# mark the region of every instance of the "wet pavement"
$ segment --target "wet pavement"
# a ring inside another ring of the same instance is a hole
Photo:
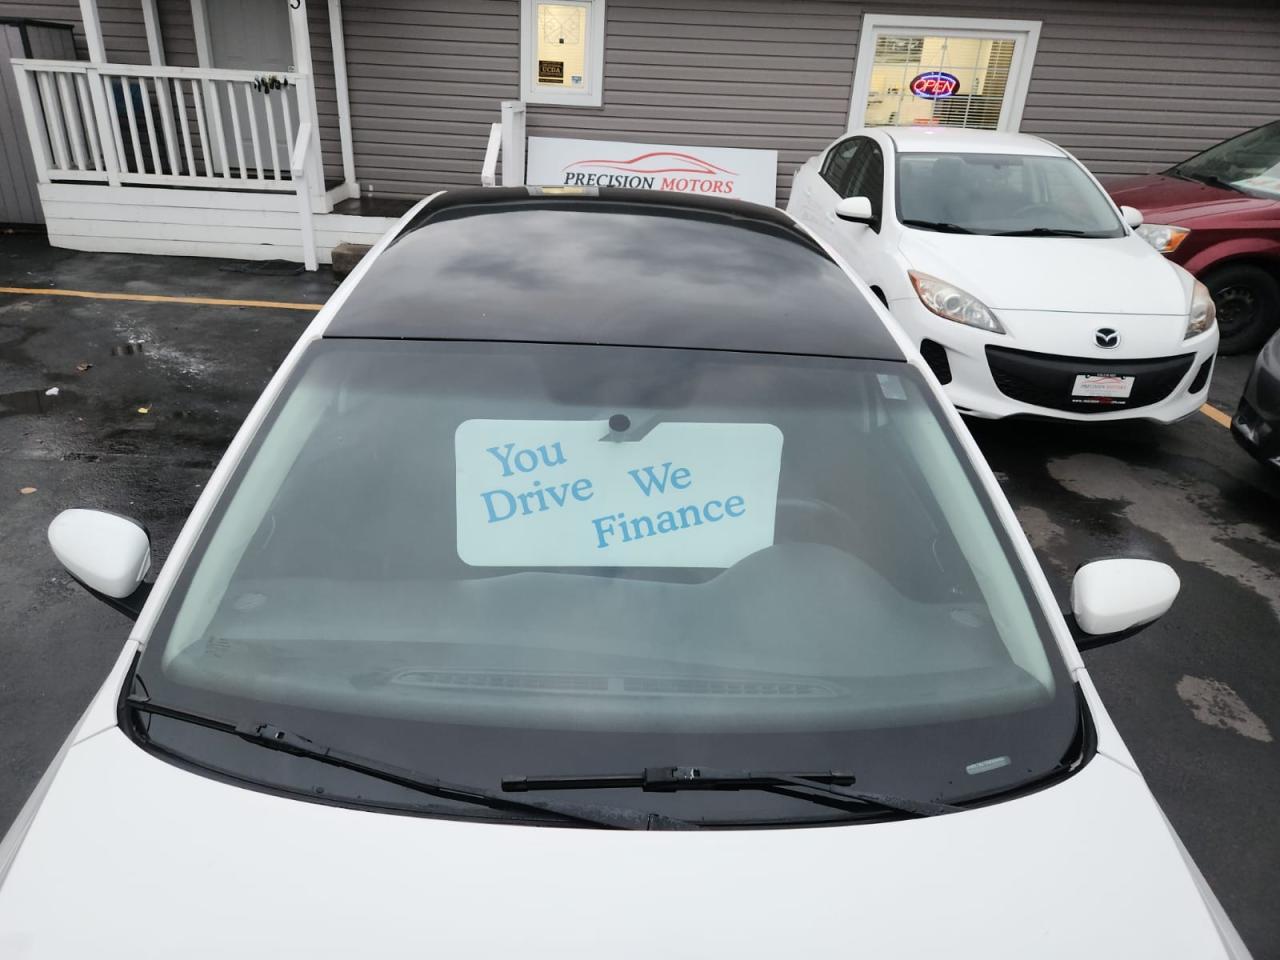
[[[1201,414],[1174,426],[975,422],[973,427],[1064,603],[1071,573],[1081,562],[1106,556],[1144,556],[1172,563],[1182,579],[1183,593],[1170,615],[1134,638],[1084,654],[1099,691],[1165,810],[1258,959],[1280,957],[1280,821],[1280,474],[1270,475],[1239,451],[1224,427]],[[0,295],[0,632],[0,831],[7,826],[116,657],[128,626],[123,617],[89,598],[55,563],[44,536],[49,519],[65,507],[90,505],[134,516],[149,525],[158,561],[164,557],[208,475],[273,369],[311,317],[299,311]],[[0,237],[0,285],[261,300],[322,302],[335,287],[327,275],[261,270],[217,261],[54,252],[35,238]],[[1220,410],[1233,411],[1250,363],[1244,358],[1220,359],[1210,399]]]

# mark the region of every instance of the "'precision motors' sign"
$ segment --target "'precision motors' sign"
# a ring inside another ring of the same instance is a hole
[[[455,432],[457,547],[459,557],[471,566],[619,566],[724,568],[773,543],[783,435],[773,424],[673,422],[615,430],[610,421],[475,420],[464,421]]]
[[[536,137],[528,138],[526,183],[537,186],[615,187],[671,191],[737,198],[767,205],[776,204],[777,151],[711,147],[692,147]]]

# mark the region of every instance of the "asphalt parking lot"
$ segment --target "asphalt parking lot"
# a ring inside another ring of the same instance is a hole
[[[1174,426],[979,422],[972,426],[1062,598],[1079,563],[1109,555],[1144,556],[1172,563],[1182,579],[1183,594],[1167,618],[1132,639],[1084,655],[1100,691],[1160,802],[1258,958],[1280,957],[1280,917],[1274,888],[1280,877],[1280,744],[1280,480],[1244,456],[1217,418],[1202,413]],[[309,310],[266,306],[99,299],[0,292],[0,637],[0,830],[7,826],[119,652],[128,621],[85,594],[57,565],[44,540],[48,520],[65,507],[93,505],[144,520],[162,560],[219,456],[275,366],[312,316]],[[320,304],[336,286],[326,274],[307,275],[215,261],[55,252],[33,237],[0,237],[0,287]],[[1233,411],[1251,360],[1223,357],[1216,372],[1210,402],[1220,411]]]

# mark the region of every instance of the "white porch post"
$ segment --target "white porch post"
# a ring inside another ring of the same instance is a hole
[[[105,49],[102,36],[100,19],[98,13],[97,0],[79,0],[83,24],[90,61],[94,63],[106,63]]]
[[[503,101],[500,105],[501,116],[502,186],[518,186],[526,184],[526,104],[521,101]]]
[[[204,0],[190,0],[198,66],[202,68],[212,68],[211,44],[205,4]]]
[[[169,86],[168,81],[157,76],[154,81],[161,123],[165,141],[166,156],[171,174],[178,172],[178,157]],[[165,65],[162,34],[160,28],[156,0],[140,0],[142,9],[150,62],[154,66],[160,67]]]
[[[356,178],[351,120],[349,90],[341,0],[328,0],[328,7],[342,158],[344,181],[348,197],[355,199],[360,196],[360,188]]]
[[[207,113],[213,142],[206,160],[210,167],[225,176],[229,175],[229,171],[222,167],[220,160],[220,151],[214,144],[226,145],[223,131],[221,110],[212,108],[215,102],[212,82],[206,81],[201,84],[203,105]],[[207,69],[213,67],[210,33],[205,0],[190,0],[198,66]]]
[[[117,155],[107,116],[108,98],[114,96],[114,90],[107,86],[101,74],[91,70],[86,79],[96,119],[104,162],[108,176],[108,183],[112,186],[120,186],[120,160]],[[82,19],[90,60],[94,64],[106,63],[106,58],[97,4],[97,0],[79,0]]]
[[[156,0],[140,0],[150,61],[153,66],[165,66],[162,40],[159,25]]]
[[[290,26],[294,57],[294,70],[307,76],[309,80],[306,91],[300,91],[298,107],[302,118],[311,123],[311,138],[308,175],[313,200],[322,213],[328,209],[325,199],[325,180],[320,146],[318,112],[316,101],[308,12],[306,0],[290,0],[289,7]]]

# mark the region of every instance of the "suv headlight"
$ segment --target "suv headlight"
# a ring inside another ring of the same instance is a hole
[[[1211,329],[1216,321],[1216,307],[1206,286],[1198,280],[1194,282],[1185,339],[1201,334]]]
[[[1145,223],[1136,228],[1134,232],[1148,242],[1158,251],[1166,255],[1174,252],[1191,232],[1188,228],[1177,226]]]
[[[1004,329],[986,305],[970,294],[951,284],[926,274],[909,269],[909,277],[922,304],[932,313],[949,320],[1000,334],[1005,333]]]

